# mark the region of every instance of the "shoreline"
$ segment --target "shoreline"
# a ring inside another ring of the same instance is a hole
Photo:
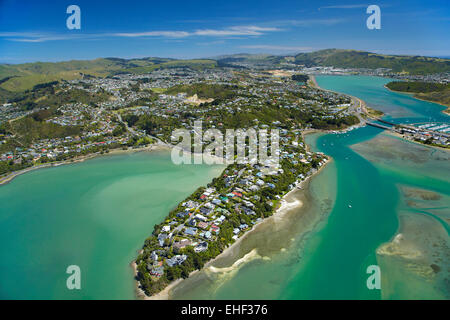
[[[297,192],[306,192],[303,188],[305,184],[310,183],[311,179],[321,172],[327,165],[334,160],[328,156],[324,164],[312,174],[297,184],[295,188],[287,192],[280,200],[280,205],[276,210],[273,215],[263,220],[259,223],[254,225],[251,229],[244,234],[217,256],[209,261],[199,270],[195,270],[189,274],[189,278],[195,274],[207,268],[220,259],[230,257],[234,250],[238,249],[242,241],[255,232],[262,226],[284,216],[289,211],[295,209],[300,209],[304,204],[301,200],[297,199],[293,201],[289,202],[286,199]],[[137,266],[134,259],[131,263],[134,272],[135,290],[137,299],[146,300],[171,300],[171,291],[185,279],[182,278],[178,279],[171,283],[161,291],[151,296],[147,296],[140,287],[139,282],[136,278],[137,276]],[[300,189],[296,187],[301,187]]]
[[[430,145],[405,137],[401,134],[397,132],[389,130],[385,130],[386,134],[390,135],[403,140],[407,142],[413,143],[424,147],[435,148],[439,149],[440,150],[449,150],[449,148],[443,147],[439,145]]]
[[[409,92],[399,91],[393,90],[384,85],[384,88],[394,93],[398,93],[405,94],[411,96],[415,99],[422,101],[436,104],[447,108],[442,110],[441,109],[441,113],[446,114],[444,115],[450,116],[450,105],[449,105],[435,101],[428,100],[417,97],[415,92]]]
[[[342,94],[351,98],[352,102],[356,102],[359,103],[359,107],[361,108],[363,114],[368,117],[374,119],[369,113],[367,109],[365,108],[367,107],[366,102],[361,99],[357,97],[348,94],[335,91],[331,90],[325,89],[319,86],[315,77],[315,75],[309,75],[312,86],[314,88],[338,94]],[[362,126],[360,127],[365,126],[365,120],[361,118],[357,117],[361,120],[359,124],[354,126],[355,127]]]
[[[145,147],[133,149],[133,148],[125,150],[118,148],[109,150],[109,152],[101,154],[102,153],[95,153],[81,156],[61,161],[55,162],[46,163],[25,168],[21,170],[12,172],[3,177],[0,177],[0,186],[5,185],[11,182],[16,178],[21,175],[37,170],[45,168],[57,167],[59,166],[79,163],[99,157],[104,156],[132,153],[143,152],[148,152],[161,150],[166,149],[170,150],[172,148],[170,146],[156,143]]]

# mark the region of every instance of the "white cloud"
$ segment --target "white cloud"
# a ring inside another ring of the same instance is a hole
[[[244,36],[260,36],[269,32],[274,32],[281,31],[281,29],[274,27],[262,27],[249,25],[251,26],[236,26],[220,29],[200,29],[192,31],[174,31],[170,30],[160,31],[132,32],[105,33],[101,34],[87,34],[79,33],[75,35],[65,34],[53,34],[21,32],[0,32],[0,37],[5,38],[10,41],[29,42],[40,42],[62,40],[85,39],[113,37],[124,37],[128,38],[151,37],[176,38],[183,38],[196,36],[217,37]]]
[[[346,22],[346,20],[342,18],[328,18],[326,19],[315,19],[293,20],[283,20],[274,22],[274,24],[278,25],[279,26],[298,26],[303,27],[318,26],[322,25],[323,26],[328,26]]]
[[[149,32],[127,33],[117,33],[111,34],[111,36],[122,37],[161,37],[176,38],[180,38],[187,37],[191,35],[189,32],[183,31],[149,31]]]
[[[195,35],[206,36],[258,36],[263,34],[267,32],[272,32],[281,31],[281,29],[273,27],[268,27],[246,26],[236,26],[220,30],[207,29],[205,30],[198,30],[194,32]]]

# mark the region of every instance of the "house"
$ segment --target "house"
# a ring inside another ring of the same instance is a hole
[[[161,247],[165,246],[164,245],[165,240],[169,238],[168,234],[164,233],[160,233],[158,236],[158,240]]]
[[[196,219],[200,221],[206,222],[207,220],[207,218],[200,214],[197,214],[193,217]]]
[[[251,209],[244,206],[241,207],[241,208],[243,212],[247,215],[256,215],[256,212]]]
[[[187,259],[187,255],[177,255],[171,258],[166,260],[167,265],[170,267],[172,267],[181,264]]]
[[[214,209],[215,207],[215,205],[210,202],[206,202],[208,203],[205,203],[204,207],[211,209]]]
[[[183,218],[188,215],[190,214],[186,211],[182,211],[184,212],[177,213],[176,217],[177,216],[179,218]]]
[[[186,228],[186,230],[184,232],[186,235],[195,236],[197,232],[197,228],[188,227],[190,228]]]
[[[225,216],[221,215],[223,216],[221,216],[215,220],[214,221],[215,224],[219,225],[226,219]]]
[[[154,262],[158,261],[158,256],[156,252],[157,251],[152,251],[150,255],[151,260],[156,261]]]
[[[211,233],[210,231],[206,231],[203,236],[204,236],[205,239],[211,239],[212,234]]]
[[[216,233],[217,235],[220,231],[220,228],[216,225],[214,223],[211,227],[211,231]]]
[[[197,253],[205,251],[208,249],[208,244],[207,242],[203,242],[199,244],[194,248],[195,253],[196,252]]]
[[[158,266],[160,267],[154,267],[150,270],[150,274],[154,276],[159,277],[163,275],[164,273],[164,267],[162,266]]]
[[[188,201],[183,203],[182,205],[188,208],[194,208],[198,206],[199,205],[198,203],[191,200]]]
[[[210,208],[205,207],[201,207],[200,210],[201,213],[206,215],[210,215],[208,214],[212,213],[212,209]]]
[[[193,245],[191,241],[187,239],[184,239],[178,242],[174,243],[173,247],[177,249],[182,249],[186,247],[187,246]]]
[[[233,232],[236,236],[240,231],[240,229],[239,228],[235,228],[233,231]]]
[[[257,185],[262,186],[266,183],[262,180],[260,179],[259,178],[256,182]]]
[[[197,226],[202,229],[207,229],[209,225],[205,222],[201,221],[202,222],[199,222]]]
[[[170,232],[170,226],[166,225],[168,226],[163,226],[162,228],[162,232]]]

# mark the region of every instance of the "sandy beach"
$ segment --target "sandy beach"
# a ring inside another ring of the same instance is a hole
[[[233,253],[238,251],[242,241],[263,227],[268,224],[275,223],[277,219],[281,219],[288,212],[294,209],[299,209],[305,204],[297,198],[290,202],[287,199],[297,192],[304,192],[304,187],[309,181],[313,177],[322,171],[332,160],[329,156],[325,164],[310,176],[309,176],[298,184],[299,189],[295,188],[286,193],[280,201],[280,207],[275,211],[273,215],[265,219],[261,222],[253,226],[251,230],[248,231],[216,257],[206,263],[203,269],[214,268],[212,265],[219,260],[233,257]],[[136,289],[138,299],[153,300],[167,300],[171,298],[171,291],[183,282],[183,279],[179,279],[169,284],[163,291],[149,297],[139,288],[139,282],[136,280]],[[252,251],[234,262],[230,268],[237,264],[239,265],[257,256],[257,252]],[[305,135],[319,132],[328,133],[330,131],[314,129],[308,129],[302,132],[303,140]],[[365,102],[360,99],[355,97],[350,97],[358,101],[363,111],[367,112],[365,108]],[[326,90],[319,87],[314,76],[310,76],[312,84],[319,89]],[[360,123],[345,130],[350,130],[365,125],[365,123]],[[133,260],[132,264],[135,276],[137,273],[135,262]],[[196,270],[190,274],[190,277],[200,271]],[[309,145],[306,145],[306,150],[310,151]]]
[[[322,171],[332,160],[329,158],[326,163],[310,176],[309,176],[297,185],[302,189],[295,188],[286,193],[280,201],[280,205],[273,215],[265,219],[252,227],[252,229],[248,231],[239,238],[231,245],[224,250],[221,254],[206,263],[202,270],[210,269],[214,272],[215,269],[228,269],[233,270],[253,259],[257,258],[261,258],[254,249],[242,257],[236,260],[235,255],[238,252],[242,242],[251,235],[268,225],[276,223],[278,219],[282,219],[289,211],[300,209],[304,204],[303,201],[294,198],[292,202],[287,200],[291,198],[296,194],[305,192],[304,188],[310,179]],[[178,279],[170,284],[162,291],[150,297],[145,295],[145,294],[139,287],[139,282],[136,280],[136,294],[138,299],[151,300],[167,300],[171,299],[171,291],[181,284],[182,284],[184,279]],[[218,260],[231,260],[232,262],[230,267],[220,268],[213,266]],[[132,265],[135,276],[137,271],[135,262],[133,260]],[[195,270],[190,274],[189,278],[200,271],[201,270]]]

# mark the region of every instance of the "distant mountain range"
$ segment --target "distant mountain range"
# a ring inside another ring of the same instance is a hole
[[[188,60],[181,60],[165,58],[156,58],[152,57],[139,59],[103,58],[92,60],[76,60],[61,62],[41,62],[21,64],[0,64],[0,89],[11,91],[21,91],[33,88],[33,85],[55,81],[75,79],[90,76],[103,77],[116,75],[122,73],[133,73],[138,74],[147,73],[157,69],[181,67],[196,69],[212,68],[228,66],[237,67],[245,67],[245,65],[262,65],[276,68],[287,67],[286,63],[302,65],[309,67],[318,66],[331,66],[339,68],[367,68],[371,69],[386,68],[398,73],[419,74],[428,74],[446,72],[450,72],[450,59],[436,58],[417,56],[405,56],[385,55],[353,50],[327,49],[309,53],[303,53],[293,56],[283,56],[260,54],[237,54],[220,56],[208,59]]]

